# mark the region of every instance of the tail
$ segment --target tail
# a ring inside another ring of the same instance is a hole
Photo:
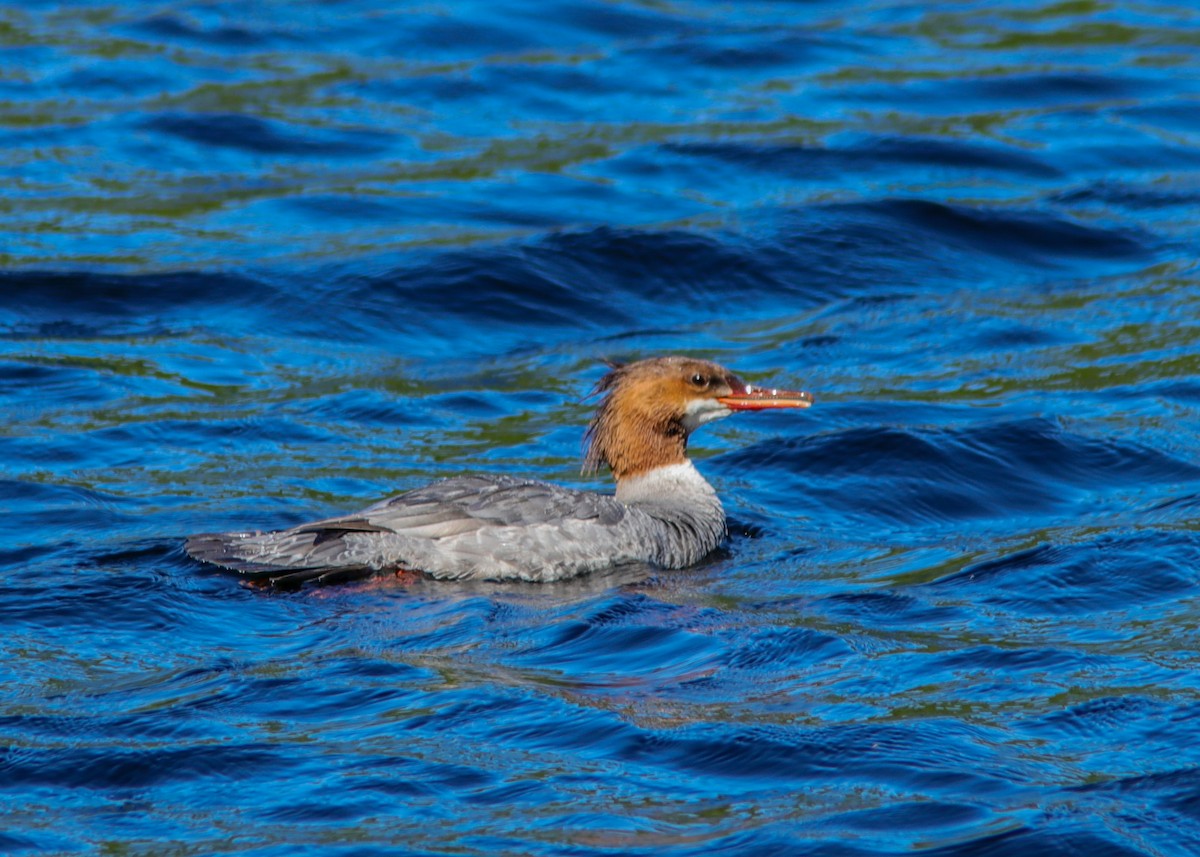
[[[241,573],[251,584],[283,590],[296,589],[310,580],[322,585],[352,581],[378,573],[378,569],[351,558],[341,537],[347,533],[362,530],[342,528],[336,529],[308,525],[289,530],[265,533],[259,532],[204,533],[187,537],[184,550],[194,559]]]

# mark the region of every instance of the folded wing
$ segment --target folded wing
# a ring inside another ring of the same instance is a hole
[[[447,578],[486,578],[555,579],[593,570],[616,559],[637,560],[637,540],[629,538],[627,517],[632,511],[611,496],[579,491],[546,483],[503,476],[465,476],[444,480],[382,501],[355,514],[326,519],[275,532],[211,533],[189,537],[185,549],[194,558],[244,573],[251,578],[279,587],[295,587],[310,579],[324,583],[341,582],[381,571],[404,568]]]

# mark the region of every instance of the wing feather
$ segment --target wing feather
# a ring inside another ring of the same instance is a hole
[[[392,497],[357,513],[310,522],[291,529],[273,532],[199,534],[188,539],[186,550],[194,558],[232,569],[280,588],[292,588],[311,580],[326,583],[352,579],[386,568],[406,567],[444,577],[490,576],[490,569],[504,569],[504,576],[530,576],[537,573],[533,545],[554,552],[553,540],[592,527],[608,528],[621,522],[629,510],[613,497],[530,480],[498,475],[454,477]],[[570,556],[584,556],[587,551],[577,546],[568,549]]]

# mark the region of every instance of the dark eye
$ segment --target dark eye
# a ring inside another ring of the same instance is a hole
[[[690,380],[694,386],[702,388],[708,385],[708,380],[702,373],[695,373]]]

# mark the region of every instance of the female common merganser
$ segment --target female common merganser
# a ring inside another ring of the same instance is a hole
[[[605,394],[585,434],[585,473],[607,464],[616,480],[615,497],[502,475],[455,476],[387,499],[355,514],[313,522],[282,531],[203,534],[188,538],[185,549],[193,558],[245,573],[251,580],[285,589],[309,581],[337,583],[384,571],[417,572],[444,579],[555,581],[635,561],[673,570],[694,564],[713,550],[726,534],[726,518],[717,494],[686,457],[688,435],[699,426],[737,411],[809,407],[814,400],[809,393],[751,387],[722,366],[703,360],[674,356],[617,365],[600,380],[592,394]]]

